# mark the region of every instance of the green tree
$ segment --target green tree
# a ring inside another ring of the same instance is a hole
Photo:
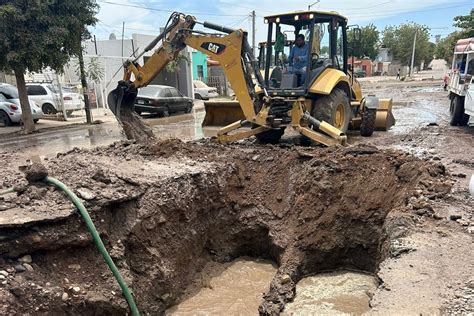
[[[30,133],[35,130],[27,95],[24,76],[25,71],[39,72],[48,66],[59,73],[63,72],[63,66],[67,63],[71,56],[77,55],[81,50],[81,40],[90,36],[86,26],[95,25],[96,20],[95,16],[98,6],[94,0],[3,0],[0,3],[0,70],[14,72],[20,98],[24,128],[24,133]]]
[[[90,80],[95,83],[98,83],[103,79],[104,75],[104,70],[102,66],[100,65],[99,60],[97,57],[91,57],[85,64],[85,72],[86,78]],[[77,76],[80,77],[80,68],[79,61],[75,62],[75,67],[74,71]]]
[[[353,36],[349,35],[348,38],[348,45],[353,51],[349,51],[349,55],[354,55],[355,57],[362,58],[367,56],[374,60],[378,54],[379,32],[374,24],[370,24],[366,26],[361,28],[361,38],[360,42],[356,42]]]
[[[448,64],[449,65],[452,63],[453,53],[456,42],[463,37],[461,32],[452,32],[454,33],[450,33],[447,37],[443,38],[437,43],[435,53],[436,58],[444,59]]]
[[[456,16],[454,19],[454,23],[453,25],[458,28],[462,29],[460,36],[462,36],[459,38],[467,38],[474,37],[474,9],[471,9],[470,14],[463,16]]]
[[[395,59],[397,59],[404,65],[410,65],[412,53],[414,37],[416,32],[416,43],[414,61],[414,65],[419,65],[424,61],[426,65],[433,59],[434,47],[429,41],[430,35],[430,29],[426,26],[411,22],[399,25],[400,26],[387,26],[382,33],[382,44],[386,46],[390,51]]]

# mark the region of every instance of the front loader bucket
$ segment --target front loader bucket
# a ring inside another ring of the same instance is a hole
[[[375,125],[375,129],[379,131],[386,131],[390,129],[394,124],[395,126],[395,119],[392,112],[392,99],[379,99],[379,106],[377,109],[376,120]]]
[[[202,125],[203,127],[210,126],[226,126],[237,121],[245,119],[244,113],[243,112],[238,101],[205,101],[204,105],[206,113]]]

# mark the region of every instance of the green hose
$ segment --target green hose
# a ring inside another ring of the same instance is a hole
[[[11,187],[11,188],[3,190],[4,191],[0,191],[0,195],[2,195],[10,193],[15,192],[15,188],[13,187]]]
[[[125,297],[127,301],[131,311],[131,315],[138,316],[139,312],[132,295],[128,287],[114,263],[112,259],[106,249],[86,209],[80,199],[64,184],[58,180],[50,177],[46,177],[44,181],[55,186],[67,194],[79,211],[85,222],[99,251],[115,277],[120,286]]]

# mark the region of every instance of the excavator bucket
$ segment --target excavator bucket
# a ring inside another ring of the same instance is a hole
[[[109,94],[107,99],[108,105],[110,109],[120,122],[123,112],[129,112],[133,111],[134,105],[135,100],[138,92],[134,89],[130,89],[127,85],[123,85],[119,84],[116,89],[112,90]]]
[[[206,113],[202,125],[203,127],[210,126],[226,126],[237,121],[245,119],[244,113],[243,112],[238,101],[205,101],[204,105]]]
[[[395,119],[392,112],[392,99],[379,99],[379,106],[377,110],[375,126],[375,129],[381,131],[386,131],[390,129],[395,123]]]
[[[137,91],[135,88],[131,88],[127,83],[119,83],[116,89],[112,90],[109,94],[107,99],[109,107],[119,122],[122,126],[127,139],[133,139],[140,143],[146,143],[155,138],[151,127],[146,124],[134,110],[134,103],[137,95]]]

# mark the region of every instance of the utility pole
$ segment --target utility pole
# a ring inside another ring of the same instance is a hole
[[[254,10],[251,12],[252,22],[252,52],[255,57],[256,47],[256,26],[255,22],[256,18],[256,14]]]
[[[124,27],[125,23],[123,20],[122,31],[121,43],[122,49],[122,53],[121,57],[124,57]]]
[[[88,94],[88,90],[84,64],[83,53],[82,45],[81,40],[81,35],[79,35],[80,46],[79,47],[80,50],[78,55],[79,65],[81,84],[82,86],[84,99],[86,116],[86,122],[90,124],[92,123],[92,118],[89,99]]]
[[[64,102],[64,98],[63,94],[62,87],[59,77],[56,71],[55,72],[55,77],[57,84],[59,92],[60,103],[64,121],[67,121],[67,116]]]
[[[415,34],[414,37],[412,53],[411,60],[411,64],[410,68],[409,77],[411,77],[413,72],[414,62],[415,52],[416,42],[417,34],[417,30],[415,30]]]

